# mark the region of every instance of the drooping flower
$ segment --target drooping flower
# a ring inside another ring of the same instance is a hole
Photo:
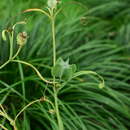
[[[27,40],[27,33],[25,32],[20,32],[17,36],[17,44],[21,46],[24,46],[26,44]]]

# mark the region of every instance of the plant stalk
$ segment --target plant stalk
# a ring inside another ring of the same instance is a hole
[[[0,66],[0,69],[4,68],[5,66],[17,57],[20,52],[22,47],[20,46],[17,51],[16,53],[13,57],[11,56],[12,57],[5,62],[5,63]]]
[[[62,122],[59,110],[58,99],[58,95],[55,82],[55,76],[53,76],[53,80],[54,84],[53,83],[54,87],[53,85],[54,96],[55,108],[58,124],[58,129],[60,130],[64,130],[63,122]],[[52,32],[52,37],[53,51],[53,68],[55,66],[56,62],[56,44],[55,29],[55,20],[54,11],[52,8],[50,11],[51,16],[51,20]]]
[[[9,59],[11,59],[13,55],[13,44],[14,36],[14,32],[12,31],[10,38],[10,52]]]

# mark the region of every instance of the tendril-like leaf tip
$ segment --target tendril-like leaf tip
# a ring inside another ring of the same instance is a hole
[[[97,86],[101,89],[104,88],[104,83],[100,82],[102,83],[99,83],[99,86]]]
[[[26,21],[19,21],[21,22],[17,22],[17,23],[13,25],[12,29],[14,30],[17,25],[22,24],[26,24]]]
[[[7,30],[3,30],[2,33],[2,38],[5,42],[7,40],[6,35]]]

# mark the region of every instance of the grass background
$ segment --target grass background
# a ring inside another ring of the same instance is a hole
[[[63,0],[62,10],[60,14],[58,15],[56,24],[57,56],[65,59],[69,58],[71,63],[77,64],[78,70],[91,70],[95,71],[104,77],[106,86],[102,90],[98,88],[98,82],[95,77],[89,76],[84,76],[72,81],[62,89],[59,94],[60,111],[64,124],[66,130],[130,130],[130,70],[130,27],[130,4],[129,0],[79,0],[75,1],[69,0]],[[38,13],[29,13],[25,15],[20,14],[24,9],[31,8],[44,8],[47,1],[39,0],[35,1],[27,0],[0,0],[0,29],[1,31],[15,23],[26,18],[28,23],[25,27],[21,26],[17,28],[16,33],[22,30],[27,30],[29,37],[27,44],[22,50],[19,57],[21,59],[29,62],[36,66],[43,75],[48,78],[51,78],[50,71],[50,67],[52,64],[52,51],[50,27],[48,19],[44,16]],[[12,118],[30,101],[37,99],[45,94],[47,97],[53,101],[53,96],[51,88],[40,80],[30,68],[16,63],[11,63],[1,70],[0,71],[0,103],[4,105],[8,113]],[[58,128],[55,115],[48,112],[51,108],[48,103],[41,103],[30,106],[19,118],[17,124],[20,130],[57,130]],[[0,34],[0,64],[4,63],[7,60],[9,52],[9,44],[3,41]],[[9,123],[4,119],[0,118],[0,123],[2,123],[10,130],[12,129]],[[46,86],[48,88],[44,94]],[[16,51],[17,46],[13,47]]]

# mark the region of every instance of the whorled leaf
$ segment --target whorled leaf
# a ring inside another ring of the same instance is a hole
[[[52,76],[54,76],[61,79],[66,80],[67,80],[71,79],[73,75],[76,71],[76,65],[74,64],[70,65],[69,62],[69,60],[65,61],[64,62],[62,58],[60,58],[56,61],[56,65],[53,67],[52,68],[52,72],[51,70]]]

